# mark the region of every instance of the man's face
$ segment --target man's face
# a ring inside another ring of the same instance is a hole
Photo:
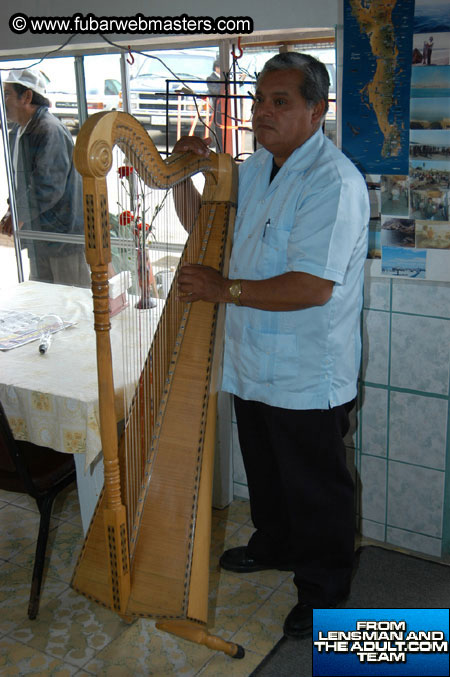
[[[4,83],[4,89],[5,107],[8,121],[21,124],[24,124],[23,120],[24,120],[26,108],[26,92],[20,97],[11,83]]]
[[[304,74],[297,70],[285,70],[271,71],[265,74],[260,80],[257,87],[253,112],[253,128],[257,141],[273,155],[278,166],[282,165],[296,148],[300,147],[318,129],[324,110],[324,101],[310,107],[300,93],[299,88]]]

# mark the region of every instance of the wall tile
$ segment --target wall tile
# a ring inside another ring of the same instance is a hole
[[[361,500],[360,513],[362,518],[384,523],[386,518],[386,461],[380,458],[363,455],[361,457],[360,477],[361,481]]]
[[[387,522],[389,526],[398,528],[438,538],[442,537],[442,527],[444,492],[444,472],[420,467],[394,461],[390,461],[388,477],[388,507]]]
[[[360,414],[361,426],[361,449],[362,453],[386,457],[387,439],[387,415],[388,391],[384,389],[374,388],[367,386],[363,390],[363,402]]]
[[[372,539],[383,542],[385,541],[385,525],[362,518],[360,526],[361,534],[366,537]]]
[[[247,485],[247,481],[241,452],[238,438],[237,425],[236,423],[232,423],[232,442],[233,464],[233,481],[242,484]]]
[[[389,352],[388,348],[389,338],[389,327],[390,315],[386,312],[371,310],[366,310],[363,315],[364,319],[363,330],[363,357],[362,380],[385,385],[388,383],[388,364]]]
[[[347,467],[352,477],[354,484],[358,481],[357,475],[356,462],[356,457],[355,459],[356,454],[355,449],[346,447],[346,455]]]
[[[389,440],[389,458],[425,466],[441,470],[445,470],[447,418],[448,404],[446,400],[406,393],[391,392],[390,401]]]
[[[233,491],[234,497],[244,498],[248,499],[249,497],[246,474],[245,471],[241,452],[239,442],[236,422],[232,422],[232,445],[233,467]],[[234,407],[233,410],[233,418],[234,416]]]
[[[233,395],[229,394],[228,394],[230,398],[231,402],[230,403],[231,415],[231,419],[233,423],[236,423],[236,416],[234,406],[234,400]]]
[[[377,310],[389,310],[390,304],[390,280],[386,279],[372,278],[366,276],[364,286],[364,307]]]
[[[419,552],[436,557],[440,557],[441,553],[442,543],[441,539],[429,537],[419,534],[406,531],[399,529],[388,527],[387,530],[387,541],[392,544],[407,549]]]
[[[415,316],[392,314],[391,348],[391,385],[416,390],[447,395],[449,387],[449,379],[450,357],[449,353],[450,333],[450,321],[420,316]]]
[[[359,403],[354,407],[349,414],[349,424],[350,424],[348,432],[344,438],[344,443],[346,447],[355,449],[357,446],[358,430],[359,422]]]
[[[246,484],[245,485],[235,482],[233,486],[234,497],[237,498],[249,499],[249,495],[248,488]]]
[[[450,283],[446,282],[434,282],[407,280],[393,280],[392,306],[392,310],[395,311],[450,318]]]

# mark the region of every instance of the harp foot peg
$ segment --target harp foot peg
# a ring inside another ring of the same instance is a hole
[[[245,652],[243,647],[234,643],[225,641],[219,637],[209,633],[205,625],[186,620],[168,620],[156,623],[156,628],[193,642],[204,645],[213,650],[217,651],[221,651],[233,658],[244,658]]]

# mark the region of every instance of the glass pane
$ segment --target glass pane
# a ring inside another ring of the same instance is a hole
[[[10,285],[17,283],[18,279],[16,256],[13,239],[10,235],[0,234],[0,288],[5,288]],[[9,192],[6,167],[5,163],[3,129],[0,138],[0,219],[9,212]],[[0,63],[2,82],[6,79],[11,69],[20,69],[28,67],[37,61],[32,61],[28,60],[6,61]],[[29,276],[29,262],[26,249],[22,260],[23,272],[26,280]],[[9,129],[12,123],[8,123]]]
[[[261,71],[266,61],[278,53],[278,48],[272,46],[268,48],[245,48],[242,57],[234,61],[234,71],[231,75],[233,80],[240,83],[236,92],[242,95],[246,94],[249,98],[242,102],[242,116],[240,120],[240,129],[245,130],[251,130],[251,95],[253,95],[257,76]],[[331,46],[298,44],[292,46],[292,50],[312,55],[326,65],[330,78],[329,101],[329,109],[327,113],[325,124],[325,132],[335,143],[336,139],[336,74],[335,49]],[[247,131],[242,137],[239,148],[240,157],[245,158],[249,153],[253,152],[252,135],[251,131]]]
[[[209,87],[209,105],[211,134],[214,138],[212,147],[230,152],[238,161],[243,160],[255,151],[256,145],[252,130],[252,106],[257,76],[261,71],[266,61],[277,54],[279,50],[277,46],[264,47],[246,47],[239,58],[231,58],[231,67],[226,84],[221,76],[220,82],[216,82],[217,91],[213,91]],[[312,45],[294,45],[292,49],[313,55],[325,64],[330,76],[330,83],[329,110],[326,117],[325,132],[334,141],[336,136],[335,95],[336,80],[335,73],[335,48],[319,48]]]
[[[159,50],[148,52],[143,55],[134,55],[135,61],[130,68],[130,86],[131,114],[137,118],[149,132],[158,148],[168,151],[182,134],[195,134],[209,136],[209,130],[203,123],[207,125],[210,119],[210,110],[208,100],[208,84],[207,79],[213,71],[214,62],[218,55],[218,47],[179,49],[177,50]]]
[[[121,89],[120,55],[116,54],[113,55],[98,55],[88,56],[84,58],[84,63],[86,94],[88,116],[98,112],[116,110],[121,107],[121,96],[120,98]]]
[[[15,181],[15,189],[20,231],[19,236],[25,279],[88,286],[91,282],[84,254],[84,230],[81,181],[72,164],[73,147],[79,127],[79,115],[76,89],[75,60],[71,57],[46,59],[33,65],[30,60],[3,65],[4,68],[22,68],[32,66],[32,70],[41,75],[45,84],[45,97],[50,105],[48,111],[39,107],[47,101],[36,101],[30,109],[30,117],[14,120],[9,113],[11,158]],[[91,55],[84,59],[86,98],[88,115],[107,110],[114,110],[119,107],[121,87],[120,74],[120,55]],[[11,256],[14,251],[11,238],[4,236],[0,244],[0,255]],[[7,197],[6,182],[2,182],[1,200],[7,210]],[[9,94],[14,99],[15,90]],[[21,101],[22,95],[17,93]]]
[[[326,135],[336,144],[336,52],[334,47],[310,46],[306,49],[298,50],[307,53],[316,58],[326,65],[330,79],[329,98],[328,102],[329,106],[326,117],[324,130]]]
[[[235,130],[232,135],[234,152],[235,157],[239,160],[243,160],[255,151],[256,145],[252,129],[252,108],[257,76],[262,69],[267,60],[278,53],[278,49],[273,47],[263,49],[259,48],[244,49],[241,57],[233,60],[230,76],[235,88],[236,99],[232,102],[233,112],[232,119],[227,126],[227,131],[230,135],[230,128]]]
[[[39,68],[47,80],[47,84],[46,89],[47,97],[50,102],[50,112],[66,125],[71,132],[75,132],[78,128],[79,124],[78,108],[76,90],[76,83],[73,57],[64,57],[62,58],[44,59],[40,65]]]
[[[18,234],[25,279],[81,286],[89,286],[90,278],[84,254],[84,226],[81,179],[73,165],[73,139],[65,125],[48,108],[50,92],[65,87],[68,92],[75,79],[73,72],[73,59],[47,59],[24,71],[17,68],[31,63],[15,63],[14,77],[4,75],[3,80],[6,112],[8,120],[11,165],[14,185],[9,188],[14,192],[18,221]]]
[[[18,278],[15,250],[14,246],[13,237],[0,233],[0,290],[16,283]],[[8,212],[8,189],[6,167],[4,161],[4,152],[3,135],[0,136],[0,218]],[[24,274],[28,280],[29,272],[29,264],[24,271]],[[24,264],[25,269],[25,263],[28,264],[28,258]]]
[[[86,98],[88,115],[99,112],[118,109],[120,98],[121,85],[120,66],[120,55],[96,55],[84,57],[84,63]],[[47,94],[51,104],[50,111],[69,128],[72,133],[77,134],[79,127],[79,120],[74,63],[74,58],[64,58],[44,59],[40,67],[48,79]]]

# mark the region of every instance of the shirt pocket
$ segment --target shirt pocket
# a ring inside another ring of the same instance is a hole
[[[249,379],[257,383],[269,385],[279,385],[285,388],[289,383],[289,387],[298,380],[298,347],[296,334],[283,334],[266,332],[247,326],[244,329],[243,341],[246,347],[247,365],[242,367],[247,370]]]
[[[278,223],[268,223],[264,229],[261,241],[261,257],[259,263],[259,272],[266,278],[281,274],[286,272],[287,262],[287,250],[291,229],[291,224],[285,225]]]

